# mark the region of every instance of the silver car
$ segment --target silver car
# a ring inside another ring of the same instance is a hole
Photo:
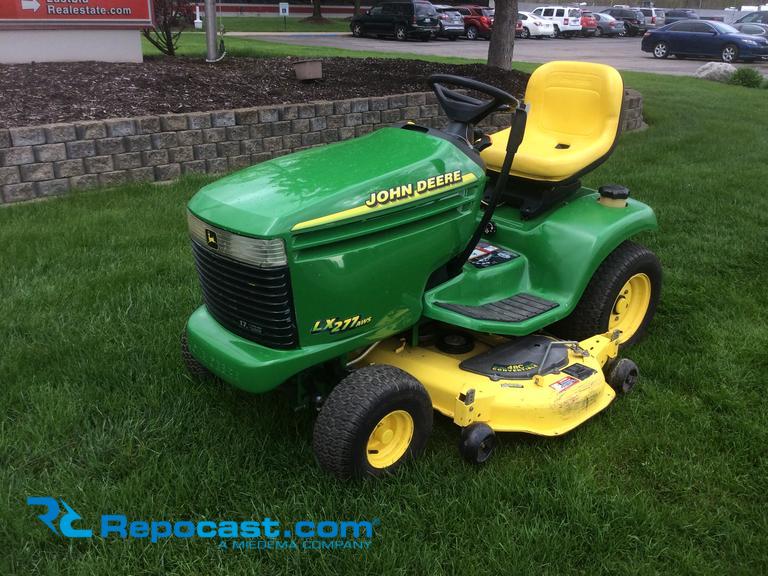
[[[642,12],[645,17],[645,21],[647,29],[660,28],[666,24],[665,12],[663,10],[656,8],[635,8]]]
[[[597,28],[594,35],[596,37],[605,36],[607,37],[626,36],[626,30],[623,21],[616,19],[608,14],[602,13],[592,13],[593,16],[597,22]]]
[[[456,40],[465,33],[465,26],[462,14],[456,10],[453,6],[435,4],[434,6],[438,13],[439,23],[440,28],[437,34],[440,37],[446,37],[452,40]]]

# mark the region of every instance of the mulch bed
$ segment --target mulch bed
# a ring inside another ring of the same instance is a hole
[[[428,90],[427,77],[438,72],[468,76],[505,89],[515,95],[523,94],[528,75],[517,71],[508,72],[479,65],[451,65],[400,59],[323,58],[324,79],[320,82],[302,83],[295,79],[292,66],[299,58],[243,58],[237,57],[212,65],[200,60],[185,58],[151,59],[142,64],[115,64],[91,62],[14,65],[0,65],[0,127],[13,127],[82,120],[242,108],[266,105],[377,96]]]

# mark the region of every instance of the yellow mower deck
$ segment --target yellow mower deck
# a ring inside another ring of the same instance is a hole
[[[502,372],[495,381],[487,376],[469,372],[460,368],[461,362],[486,351],[504,340],[476,334],[475,348],[467,354],[452,354],[443,352],[434,347],[412,347],[400,339],[391,338],[382,342],[366,357],[370,363],[396,366],[419,380],[428,391],[434,408],[454,420],[457,425],[464,427],[476,422],[484,422],[495,431],[512,432],[523,432],[547,436],[561,435],[576,427],[608,406],[615,397],[615,391],[606,383],[602,367],[608,359],[617,356],[618,344],[607,335],[596,336],[583,341],[568,351],[568,364],[558,372],[523,380],[507,379]],[[577,363],[586,366],[591,374],[582,379],[563,372]]]

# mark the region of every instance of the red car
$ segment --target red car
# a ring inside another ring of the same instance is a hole
[[[494,10],[486,7],[471,5],[455,6],[455,10],[461,13],[464,19],[465,29],[465,34],[468,39],[473,40],[480,38],[490,39],[491,31],[494,19]]]
[[[597,22],[592,13],[586,12],[582,12],[581,19],[581,24],[582,28],[581,32],[584,37],[594,36],[598,27]]]

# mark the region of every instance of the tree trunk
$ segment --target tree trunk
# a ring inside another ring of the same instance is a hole
[[[357,17],[359,15],[360,11],[360,0],[354,0],[354,3],[353,16]]]
[[[313,13],[312,18],[313,20],[317,19],[318,20],[322,19],[321,6],[321,0],[313,0]]]
[[[518,0],[495,0],[495,16],[488,54],[487,65],[507,70],[512,70],[516,21],[517,22]]]

